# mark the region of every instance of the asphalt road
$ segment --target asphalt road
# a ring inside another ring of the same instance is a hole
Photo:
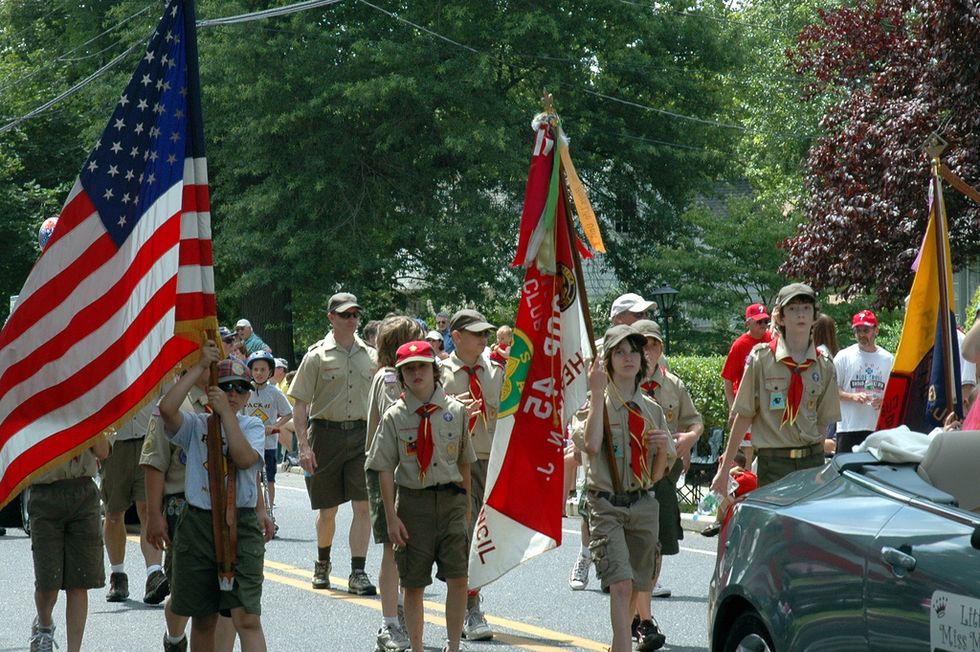
[[[314,514],[309,508],[301,474],[278,475],[277,517],[281,526],[279,537],[266,546],[262,620],[270,651],[342,650],[371,652],[380,620],[380,600],[376,597],[357,597],[340,590],[314,591],[309,584],[315,555]],[[468,651],[531,650],[538,652],[577,650],[606,650],[610,641],[608,597],[601,593],[594,577],[585,591],[572,592],[566,582],[579,548],[579,519],[564,520],[564,544],[520,567],[484,589],[484,610],[496,634],[493,641],[466,643]],[[666,651],[703,652],[707,649],[706,591],[715,560],[715,542],[687,532],[680,555],[666,560],[662,581],[673,590],[670,598],[653,600],[653,612],[667,638]],[[89,615],[83,649],[130,652],[161,649],[164,626],[162,608],[141,603],[145,574],[135,535],[127,546],[127,571],[130,577],[131,599],[124,603],[106,603],[104,588],[89,592]],[[33,567],[29,540],[20,529],[10,529],[0,543],[0,651],[27,650],[33,616]],[[425,642],[428,650],[440,650],[445,639],[444,614],[445,586],[436,580],[426,593]],[[349,554],[346,537],[351,510],[342,506],[338,519],[338,537],[334,540],[332,586],[346,588]],[[65,649],[64,593],[55,611],[56,641]],[[381,551],[372,544],[368,554],[368,573],[375,581]]]

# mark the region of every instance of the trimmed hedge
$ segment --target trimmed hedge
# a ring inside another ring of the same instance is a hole
[[[726,429],[729,411],[724,394],[724,384],[720,374],[725,362],[725,356],[718,355],[708,356],[689,356],[673,355],[669,357],[669,369],[684,381],[695,405],[703,417],[705,426],[704,439],[708,436],[712,428]]]

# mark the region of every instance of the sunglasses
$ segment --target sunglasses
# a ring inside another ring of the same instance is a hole
[[[240,381],[231,381],[229,382],[219,383],[218,388],[225,392],[229,393],[233,391],[239,394],[247,394],[251,392],[252,388],[250,384]]]
[[[360,317],[360,312],[355,312],[348,311],[346,312],[334,313],[338,316],[344,319],[356,319]]]
[[[233,336],[229,336],[231,337],[223,338],[223,342],[225,343],[229,343],[229,344],[235,341],[237,337]]]

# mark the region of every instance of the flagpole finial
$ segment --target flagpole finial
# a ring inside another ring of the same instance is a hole
[[[937,132],[933,132],[928,138],[922,148],[927,152],[931,159],[938,159],[942,154],[948,144]]]
[[[544,113],[549,114],[555,114],[553,103],[553,95],[546,90],[548,89],[543,89],[541,98],[542,104],[542,109]]]

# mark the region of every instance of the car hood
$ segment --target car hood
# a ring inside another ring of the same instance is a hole
[[[840,478],[840,473],[833,463],[827,463],[822,467],[800,470],[786,476],[778,481],[759,488],[745,495],[744,500],[747,502],[762,503],[770,505],[783,506],[790,505],[823,489],[827,484]]]

